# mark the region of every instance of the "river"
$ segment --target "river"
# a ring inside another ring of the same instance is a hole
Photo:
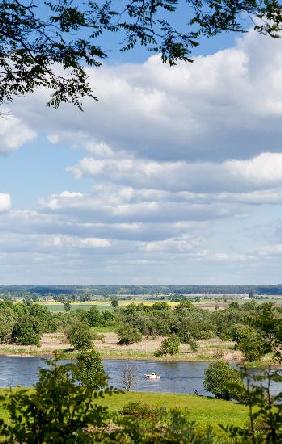
[[[116,387],[121,387],[123,370],[127,366],[131,366],[136,377],[136,383],[133,389],[137,391],[145,391],[175,393],[193,393],[196,389],[199,394],[206,395],[210,394],[204,390],[203,384],[204,372],[210,363],[202,362],[175,362],[141,361],[107,360],[104,361],[105,370],[109,377],[109,383]],[[40,358],[34,357],[16,357],[0,356],[0,387],[26,386],[27,387],[32,386],[37,380],[39,369],[46,366],[46,361]],[[162,376],[159,381],[149,381],[144,378],[144,373],[156,372]],[[272,389],[275,394],[281,389],[281,384],[274,383]]]

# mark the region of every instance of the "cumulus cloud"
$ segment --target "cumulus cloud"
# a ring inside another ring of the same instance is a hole
[[[85,101],[85,114],[64,105],[56,111],[45,108],[45,92],[24,99],[19,98],[11,106],[13,117],[5,123],[0,121],[0,151],[16,149],[39,133],[46,136],[49,144],[72,147],[71,155],[65,158],[65,166],[70,174],[68,185],[52,187],[45,193],[38,186],[39,205],[33,209],[11,210],[0,216],[0,261],[2,269],[6,270],[7,253],[11,266],[26,280],[23,268],[26,256],[40,277],[48,267],[56,281],[60,282],[59,270],[66,264],[65,276],[72,281],[99,282],[155,282],[159,279],[168,282],[250,282],[265,277],[264,261],[280,256],[281,238],[273,239],[273,227],[281,216],[279,206],[282,202],[282,83],[282,40],[266,39],[252,32],[238,40],[234,47],[198,58],[193,65],[181,63],[172,69],[162,64],[156,55],[139,64],[106,65],[101,70],[89,69],[89,79],[100,98],[100,103]],[[10,209],[9,197],[0,194],[0,211]],[[270,275],[280,276],[272,267]]]
[[[26,123],[21,119],[12,115],[6,114],[6,116],[4,111],[4,114],[0,115],[0,154],[5,153],[16,150],[26,143],[31,141],[36,137],[36,132],[32,129],[30,125]]]
[[[262,153],[256,157],[246,160],[229,160],[221,163],[201,162],[196,163],[180,162],[160,162],[135,159],[104,159],[84,158],[77,164],[67,169],[77,177],[90,176],[127,184],[136,187],[177,191],[185,190],[199,192],[246,191],[273,187],[282,185],[282,153]]]
[[[106,65],[101,69],[88,69],[89,79],[100,99],[99,103],[85,101],[85,113],[81,113],[70,107],[64,106],[56,112],[44,108],[45,94],[39,95],[26,99],[18,99],[13,106],[14,111],[26,124],[49,134],[49,140],[55,143],[71,137],[71,145],[87,144],[90,152],[92,147],[95,153],[102,151],[110,156],[113,148],[132,152],[136,158],[145,158],[158,161],[223,161],[227,159],[243,159],[255,157],[262,152],[281,152],[281,142],[282,130],[280,123],[282,110],[281,61],[282,40],[264,38],[253,31],[238,40],[234,47],[202,57],[198,57],[194,64],[181,63],[177,66],[171,68],[161,63],[158,56],[150,57],[145,63],[135,64]]]

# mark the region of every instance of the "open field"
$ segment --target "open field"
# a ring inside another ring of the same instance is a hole
[[[155,407],[159,407],[163,406],[167,408],[178,408],[188,411],[189,418],[202,426],[210,425],[217,428],[219,423],[224,425],[231,424],[238,426],[243,426],[247,421],[247,407],[231,402],[202,397],[191,395],[137,392],[128,392],[123,394],[116,394],[112,396],[107,396],[103,399],[98,399],[97,403],[108,407],[112,411],[118,411],[122,409],[124,405],[130,402],[143,402]],[[0,402],[0,417],[8,420],[8,412],[4,407],[2,402]],[[0,395],[3,395],[8,390],[0,389]]]

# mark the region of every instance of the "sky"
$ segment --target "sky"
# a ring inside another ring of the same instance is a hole
[[[100,102],[85,100],[83,113],[66,104],[57,111],[46,107],[47,95],[44,89],[24,98],[19,98],[3,108],[0,120],[0,284],[281,284],[282,233],[282,40],[269,38],[250,32],[242,36],[225,35],[202,42],[193,64],[181,63],[172,68],[162,64],[158,55],[149,55],[140,50],[131,54],[114,53],[102,68],[88,69],[88,75]]]

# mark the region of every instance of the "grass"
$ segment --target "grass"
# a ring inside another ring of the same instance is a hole
[[[244,426],[248,420],[247,407],[235,403],[191,395],[159,393],[137,392],[128,392],[123,394],[117,394],[98,399],[97,403],[107,407],[112,411],[120,411],[124,405],[130,402],[142,402],[150,405],[154,407],[165,407],[169,409],[178,408],[186,411],[188,408],[188,414],[190,419],[196,422],[201,426],[205,426],[210,425],[219,430],[218,424],[226,425],[231,424],[235,426]],[[0,401],[0,417],[8,421],[8,415],[7,410],[3,407],[3,403]],[[0,395],[7,393],[7,389],[0,389]]]

